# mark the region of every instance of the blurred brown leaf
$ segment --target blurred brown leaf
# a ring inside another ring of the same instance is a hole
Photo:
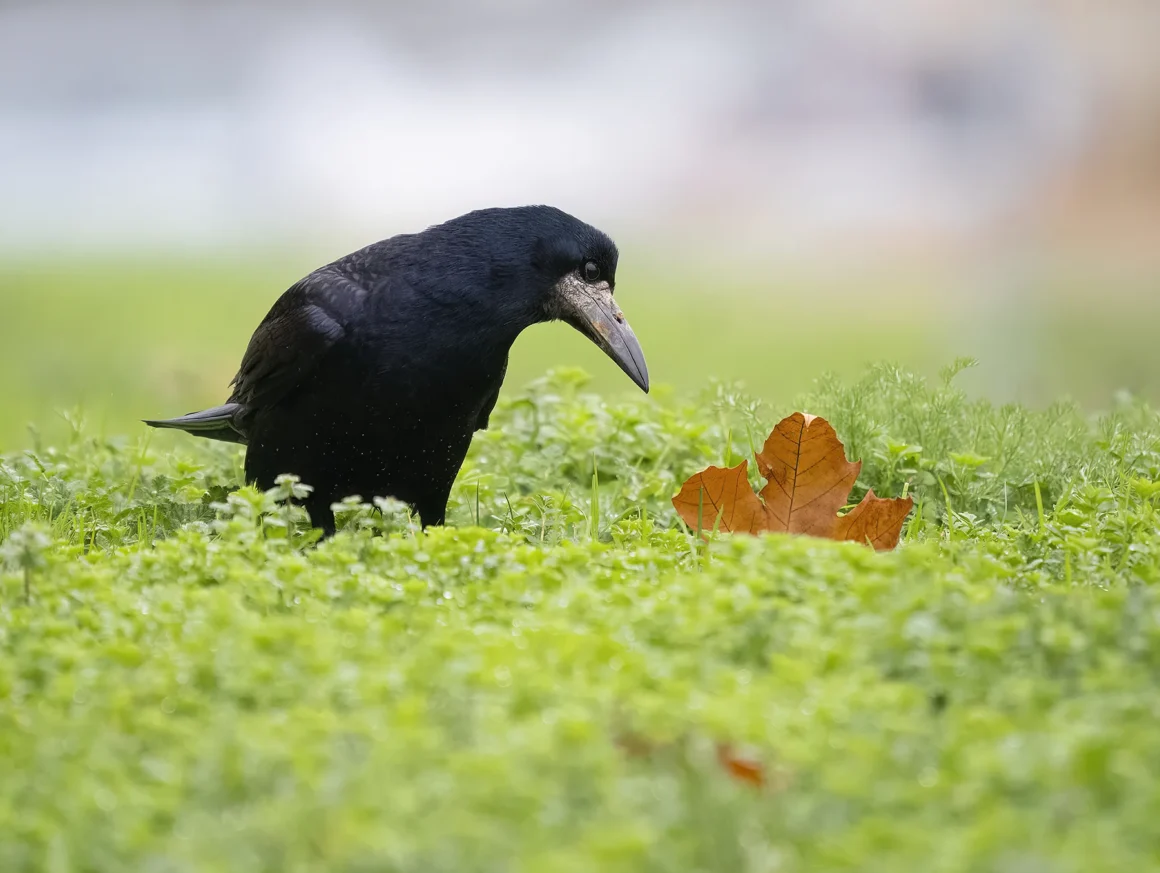
[[[729,742],[719,741],[714,744],[716,762],[731,778],[758,788],[770,787],[778,791],[788,783],[788,777],[784,771],[775,771],[771,781],[766,767],[754,749],[743,750]],[[675,754],[681,756],[688,755],[690,738],[687,734],[672,741],[657,743],[632,730],[618,734],[615,738],[616,743],[629,759],[651,758],[661,755],[667,756]]]
[[[766,781],[765,769],[760,761],[754,756],[743,754],[729,743],[718,743],[716,749],[718,762],[733,778],[759,788],[764,786]]]
[[[716,530],[754,534],[766,531],[795,533],[840,540],[852,540],[867,543],[880,551],[896,547],[902,525],[914,503],[911,498],[880,499],[871,490],[851,512],[838,517],[860,472],[861,462],[851,463],[846,459],[844,448],[832,427],[822,418],[797,412],[778,423],[756,457],[760,474],[768,481],[758,497],[748,485],[746,460],[732,468],[709,467],[686,481],[672,503],[685,523],[701,532]]]

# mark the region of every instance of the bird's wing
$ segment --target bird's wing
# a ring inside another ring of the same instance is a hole
[[[234,389],[230,399],[251,410],[276,404],[295,388],[345,334],[344,315],[366,292],[341,275],[320,271],[295,284],[281,296],[253,334],[233,383]]]

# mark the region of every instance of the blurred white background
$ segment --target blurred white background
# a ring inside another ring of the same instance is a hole
[[[608,231],[621,247],[620,290],[657,384],[697,391],[713,377],[739,379],[764,399],[786,401],[829,369],[852,379],[883,358],[930,375],[959,354],[981,359],[961,384],[975,395],[1041,404],[1067,395],[1104,409],[1120,389],[1160,397],[1160,0],[725,0],[479,0],[240,2],[0,2],[0,445],[23,443],[27,421],[51,430],[60,410],[80,407],[115,431],[134,432],[141,417],[217,404],[254,326],[282,290],[313,268],[362,245],[485,206],[550,202]],[[527,331],[512,353],[511,391],[557,365],[583,366],[601,392],[624,390],[623,378],[575,333],[558,324]]]
[[[708,251],[812,258],[830,253],[968,250],[1019,231],[1148,257],[1160,235],[1156,193],[1160,185],[1160,2],[1139,0],[1094,3],[1024,0],[783,0],[713,4],[607,0],[276,3],[49,3],[0,4],[0,247],[10,254],[235,248],[271,240],[340,245],[418,228],[478,206],[551,202],[626,236],[657,243],[691,242]]]

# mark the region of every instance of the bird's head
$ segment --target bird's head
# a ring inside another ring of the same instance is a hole
[[[649,377],[641,347],[613,296],[619,252],[608,235],[560,210],[546,206],[480,209],[432,228],[412,239],[445,255],[450,251],[469,264],[487,264],[490,294],[486,295],[487,305],[500,308],[487,316],[499,318],[515,329],[511,336],[534,323],[561,319],[595,342],[645,393],[649,390]],[[474,295],[474,284],[466,282],[472,294],[461,291],[472,268],[461,268],[456,260],[456,276],[440,273],[440,288],[454,288],[455,301]],[[411,279],[414,284],[424,284],[424,277],[417,272]],[[480,309],[471,309],[472,317],[480,317]]]
[[[647,394],[649,387],[649,376],[641,346],[614,297],[618,252],[612,240],[602,232],[558,210],[536,207],[546,211],[541,218],[542,232],[536,238],[533,261],[538,276],[544,320],[560,320],[569,324],[596,344]]]

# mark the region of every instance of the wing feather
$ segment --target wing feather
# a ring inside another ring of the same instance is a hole
[[[315,273],[288,289],[278,300],[253,334],[233,383],[233,392],[229,401],[242,404],[249,412],[276,404],[297,388],[346,334],[345,324],[351,308],[367,294],[362,288],[339,274],[323,270]]]

